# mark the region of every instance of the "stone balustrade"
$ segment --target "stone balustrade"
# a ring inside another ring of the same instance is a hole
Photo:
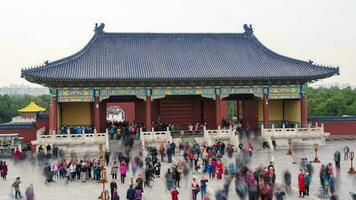
[[[321,126],[311,127],[310,125],[306,128],[297,128],[299,127],[293,128],[285,128],[284,126],[281,128],[275,128],[272,124],[272,128],[264,128],[262,124],[261,130],[261,133],[263,136],[270,137],[273,139],[287,139],[291,138],[296,139],[304,139],[319,138],[323,137],[328,136],[328,134],[324,132],[324,127],[322,123]]]
[[[204,127],[204,140],[208,145],[212,145],[215,142],[220,140],[222,141],[226,141],[231,144],[236,146],[239,144],[239,140],[237,135],[236,137],[235,130],[230,125],[229,129],[221,129],[219,125],[218,128],[218,129],[213,130],[209,130]]]
[[[309,145],[316,143],[320,145],[325,145],[325,138],[330,135],[329,133],[325,133],[324,130],[324,125],[322,124],[319,126],[317,123],[315,127],[313,127],[309,124],[307,128],[301,128],[296,125],[296,127],[294,128],[285,128],[284,124],[282,128],[275,128],[272,124],[272,128],[264,128],[262,124],[261,129],[261,134],[264,139],[268,142],[270,147],[272,147],[272,142],[273,140],[278,141],[276,146],[286,146],[287,144],[288,139],[292,139],[293,143],[300,140],[300,144]],[[285,141],[283,142],[280,141]]]
[[[173,139],[172,138],[171,133],[168,127],[166,131],[155,131],[152,127],[152,130],[150,131],[143,131],[141,127],[140,132],[140,138],[141,142],[142,140],[146,142],[147,143],[163,143],[172,142]]]
[[[35,144],[37,148],[37,150],[40,145],[47,146],[47,145],[54,146],[52,145],[61,146],[66,146],[67,148],[71,146],[80,146],[82,145],[84,150],[87,146],[95,145],[96,146],[99,144],[104,144],[106,149],[109,149],[109,143],[108,132],[107,128],[105,133],[97,133],[95,129],[93,133],[71,134],[47,134],[49,135],[44,134],[45,132],[45,126],[37,131],[37,138],[36,140],[31,142],[34,146]]]

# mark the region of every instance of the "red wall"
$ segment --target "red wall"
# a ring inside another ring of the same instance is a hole
[[[49,119],[37,119],[36,121],[35,128],[36,126],[36,130],[37,130],[43,127],[46,127],[46,132],[48,132],[49,128]]]
[[[202,121],[207,123],[207,128],[211,129],[215,129],[216,127],[216,114],[215,101],[212,99],[204,98],[203,103],[203,117],[204,121]]]
[[[22,143],[26,144],[32,142],[30,141],[36,140],[36,129],[34,128],[30,129],[20,129],[4,130],[0,130],[0,134],[15,134],[15,133],[19,134],[18,137],[23,137]]]
[[[324,125],[324,131],[331,134],[332,135],[356,135],[356,121],[330,121],[326,122],[322,122]],[[315,125],[315,123],[312,124]],[[319,125],[320,127],[320,122]]]
[[[244,123],[249,123],[250,129],[254,130],[258,129],[258,104],[256,100],[244,100],[243,103],[243,119]]]
[[[135,102],[111,102],[107,103],[106,107],[108,108],[114,106],[119,106],[123,109],[126,114],[126,117],[127,121],[131,121],[130,122],[135,120]]]

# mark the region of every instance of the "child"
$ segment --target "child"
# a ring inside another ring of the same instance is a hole
[[[171,200],[178,200],[178,197],[179,193],[176,189],[176,187],[173,187],[171,191],[171,198],[172,196]]]

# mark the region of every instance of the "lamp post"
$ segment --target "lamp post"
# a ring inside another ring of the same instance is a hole
[[[352,150],[350,153],[349,151],[349,155],[351,162],[351,166],[348,172],[350,174],[355,174],[356,172],[354,168],[353,167],[354,152]]]
[[[292,155],[292,139],[290,138],[288,138],[288,143],[289,147],[287,155]]]
[[[315,157],[313,162],[316,163],[320,163],[320,161],[317,155],[317,151],[318,151],[319,144],[313,144],[313,146],[315,153]]]
[[[106,188],[105,190],[105,185],[107,182],[107,175],[105,167],[104,155],[103,144],[100,144],[99,147],[99,159],[100,173],[100,178],[99,182],[102,183],[103,190],[98,198],[99,199],[104,200],[108,200],[110,199],[109,192]]]

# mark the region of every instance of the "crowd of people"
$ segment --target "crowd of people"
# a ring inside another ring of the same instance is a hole
[[[59,133],[62,134],[82,134],[83,132],[86,133],[94,133],[94,128],[91,126],[61,126],[59,129]]]

